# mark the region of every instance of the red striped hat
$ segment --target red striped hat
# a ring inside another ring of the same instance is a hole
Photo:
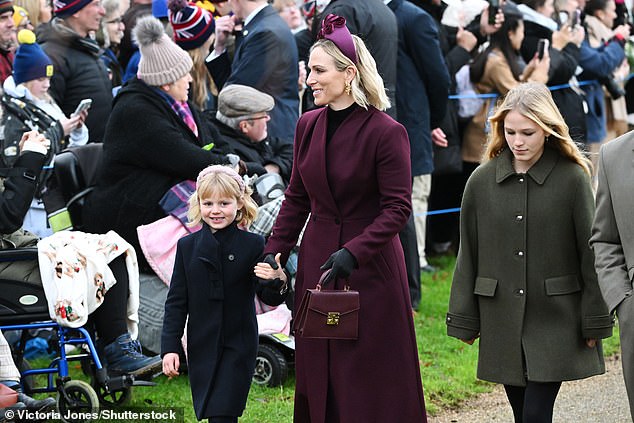
[[[182,48],[186,50],[192,50],[197,48],[204,44],[214,32],[215,28],[214,20],[210,12],[193,4],[188,4],[186,0],[169,0],[168,5],[168,12],[169,20],[174,30],[174,41]]]
[[[0,0],[0,14],[2,14],[11,11],[13,14],[14,10],[13,8],[14,4],[13,0]]]
[[[53,0],[54,11],[55,15],[61,18],[65,18],[71,16],[79,11],[92,2],[92,0]]]

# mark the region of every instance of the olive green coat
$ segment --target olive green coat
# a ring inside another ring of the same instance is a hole
[[[580,167],[547,147],[538,162],[525,174],[516,174],[511,163],[512,154],[507,148],[496,158],[477,168],[468,181],[463,198],[460,223],[461,241],[452,287],[447,319],[448,335],[461,339],[472,339],[480,334],[478,372],[478,379],[524,387],[526,381],[549,382],[580,379],[605,372],[601,343],[594,348],[587,348],[585,338],[604,338],[612,335],[612,322],[600,292],[593,264],[593,255],[588,245],[594,211],[594,202],[589,178]]]

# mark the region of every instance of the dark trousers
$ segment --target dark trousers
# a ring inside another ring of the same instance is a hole
[[[400,241],[404,252],[406,269],[412,307],[415,311],[418,307],[421,299],[420,278],[420,263],[413,212],[410,216],[406,224],[399,234]]]
[[[110,263],[109,266],[118,282],[108,290],[100,307],[95,310],[89,317],[89,321],[91,325],[97,333],[100,345],[106,345],[112,342],[119,336],[127,332],[127,305],[129,286],[128,272],[125,263],[125,256],[121,255]]]
[[[551,423],[552,421],[554,404],[562,382],[537,383],[528,381],[526,387],[508,385],[504,385],[505,390],[513,411],[515,423]]]
[[[429,210],[442,210],[455,208],[459,208],[461,204],[461,198],[464,186],[464,178],[461,172],[452,174],[438,175],[432,175],[432,183],[429,204]],[[428,216],[427,235],[428,245],[434,243],[456,242],[456,248],[458,239],[459,225],[459,212]]]

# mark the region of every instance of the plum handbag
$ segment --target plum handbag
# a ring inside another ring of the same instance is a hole
[[[321,276],[315,289],[307,289],[298,308],[293,327],[295,335],[299,337],[313,339],[325,339],[356,340],[358,336],[358,324],[360,304],[358,291],[350,290],[347,284],[344,290],[322,290],[322,282],[331,270],[327,270]]]

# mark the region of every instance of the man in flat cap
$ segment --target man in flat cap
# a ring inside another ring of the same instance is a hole
[[[218,98],[218,110],[214,121],[222,136],[215,144],[214,149],[223,154],[236,154],[245,162],[247,169],[246,174],[250,176],[256,175],[260,176],[266,173],[278,173],[286,183],[290,177],[292,161],[292,144],[280,138],[268,136],[268,123],[271,119],[269,112],[274,108],[275,104],[273,97],[249,86],[234,84],[224,87],[220,92]]]

